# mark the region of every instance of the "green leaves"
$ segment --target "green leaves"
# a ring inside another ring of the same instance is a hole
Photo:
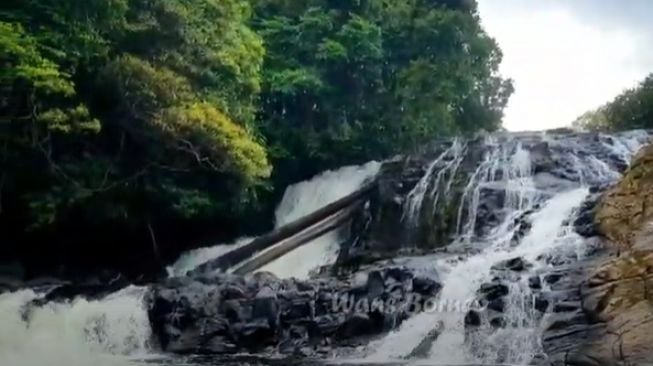
[[[38,49],[38,44],[36,40],[25,32],[21,25],[4,22],[0,21],[0,63],[2,67],[0,71],[0,84],[5,87],[15,88],[17,82],[27,83],[28,87],[33,88],[35,93],[51,97],[59,94],[63,96],[73,96],[74,88],[67,74],[61,71],[57,64],[43,57]]]
[[[644,129],[653,127],[653,73],[644,79],[638,86],[626,90],[609,102],[595,110],[587,112],[574,121],[573,125],[585,129],[599,131],[609,131],[633,129]]]
[[[253,139],[251,135],[210,104],[204,103],[196,103],[186,106],[171,108],[163,112],[158,122],[162,129],[168,133],[170,139],[179,151],[187,153],[199,164],[221,172],[226,172],[238,175],[248,182],[252,182],[270,176],[271,168],[268,163],[265,149]]]
[[[512,85],[497,74],[501,54],[494,40],[487,35],[480,26],[474,1],[460,0],[401,0],[337,1],[307,0],[291,4],[282,0],[256,1],[254,25],[266,42],[267,51],[264,69],[263,107],[261,122],[269,144],[285,150],[274,163],[280,166],[302,166],[312,174],[319,169],[369,160],[408,150],[436,138],[498,128]],[[277,174],[291,175],[278,168]]]
[[[168,222],[244,222],[244,212],[255,213],[271,184],[276,190],[326,168],[380,158],[411,149],[434,138],[497,128],[512,85],[496,73],[502,55],[494,41],[481,29],[473,0],[8,0],[0,5],[0,173],[0,199],[11,197],[7,215],[18,218],[20,230],[29,227],[41,230],[86,222],[98,225],[105,223],[137,231],[161,220]]]

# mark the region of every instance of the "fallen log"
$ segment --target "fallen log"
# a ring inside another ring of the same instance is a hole
[[[189,276],[197,275],[218,270],[224,271],[233,266],[246,260],[256,253],[260,252],[321,222],[330,216],[340,211],[357,203],[357,201],[369,193],[376,188],[377,184],[376,180],[365,185],[356,191],[317,210],[297,220],[287,224],[253,240],[252,242],[207,262],[188,272]]]
[[[241,265],[233,272],[234,274],[243,275],[254,271],[307,243],[327,233],[336,229],[342,225],[360,208],[364,201],[360,200],[350,206],[328,217],[324,220],[291,237],[281,241],[266,251],[258,255],[253,259]]]

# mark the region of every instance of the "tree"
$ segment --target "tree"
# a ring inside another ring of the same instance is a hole
[[[281,181],[302,178],[324,168],[381,158],[398,152],[410,150],[435,138],[499,128],[502,112],[513,89],[510,81],[496,75],[502,55],[496,44],[480,27],[475,1],[378,0],[356,1],[327,1],[315,0],[296,2],[268,0],[256,3],[254,27],[264,37],[268,50],[264,69],[263,102],[260,118],[264,134],[273,146],[277,176]]]

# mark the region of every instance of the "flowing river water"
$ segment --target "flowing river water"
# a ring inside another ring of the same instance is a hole
[[[472,248],[468,255],[457,257],[427,257],[414,261],[414,266],[441,273],[443,287],[439,296],[452,304],[464,304],[474,297],[480,285],[493,279],[492,265],[519,256],[534,265],[512,282],[505,313],[509,324],[491,335],[466,333],[464,327],[465,309],[423,312],[405,321],[398,329],[360,348],[358,354],[340,362],[373,363],[412,363],[407,357],[437,326],[440,333],[416,363],[448,365],[507,364],[524,365],[541,354],[539,321],[528,299],[528,280],[530,275],[546,270],[552,256],[580,258],[591,248],[573,229],[572,219],[589,193],[589,186],[614,182],[621,174],[596,155],[577,152],[572,146],[566,150],[574,172],[580,178],[573,184],[553,184],[544,187],[535,183],[531,153],[518,138],[498,139],[490,136],[485,139],[486,152],[466,184],[458,215],[457,236],[451,247]],[[130,287],[97,301],[77,299],[68,303],[29,307],[25,305],[42,295],[32,290],[0,294],[0,366],[121,366],[147,364],[164,364],[181,365],[184,361],[158,355],[151,343],[151,332],[143,300],[146,288]],[[354,191],[379,172],[380,163],[371,162],[366,165],[322,173],[311,180],[289,187],[276,212],[276,225],[280,226],[303,216]],[[433,161],[408,197],[402,218],[408,222],[414,219],[428,197],[430,205],[446,196],[467,149],[465,142],[456,141]],[[338,254],[341,232],[334,231],[268,264],[263,269],[282,277],[307,278],[313,269],[333,262]],[[483,190],[501,190],[505,195],[500,222],[486,232],[477,233],[475,222]],[[170,275],[182,276],[189,270],[232,249],[249,242],[252,238],[243,238],[230,245],[220,245],[188,252],[168,268]],[[627,163],[649,136],[643,131],[609,137],[603,148]],[[527,217],[531,229],[516,243],[514,239],[520,217]],[[547,135],[537,137],[547,141]]]

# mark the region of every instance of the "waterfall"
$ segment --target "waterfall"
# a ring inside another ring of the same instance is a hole
[[[408,195],[407,203],[404,207],[402,220],[407,220],[412,226],[418,226],[416,221],[424,201],[427,194],[431,196],[433,201],[432,205],[435,210],[441,196],[447,196],[457,172],[463,159],[466,145],[457,139],[454,139],[451,146],[433,160],[428,167],[426,172]],[[434,179],[432,175],[437,172]]]
[[[614,182],[621,174],[607,162],[616,155],[626,164],[649,137],[645,132],[639,131],[610,137],[599,135],[599,144],[582,144],[571,138],[560,139],[556,136],[541,135],[533,138],[536,142],[517,136],[487,136],[483,143],[486,154],[469,176],[458,207],[457,237],[451,248],[474,248],[468,256],[438,256],[426,267],[441,273],[443,285],[437,303],[449,305],[429,309],[406,320],[399,328],[366,346],[365,362],[391,362],[413,357],[416,347],[423,347],[425,342],[436,331],[438,335],[419,356],[429,364],[455,365],[460,364],[528,364],[541,353],[539,320],[528,284],[529,277],[551,267],[545,259],[553,256],[580,259],[586,252],[586,241],[574,232],[571,221],[589,193],[588,185],[598,185]],[[465,328],[465,317],[477,297],[480,286],[493,281],[497,274],[493,267],[500,262],[519,257],[533,266],[509,281],[509,290],[503,314],[506,325],[493,330],[480,329],[476,332]],[[538,178],[533,169],[533,158],[530,151],[538,142],[543,142],[562,166],[569,166],[561,174],[567,182],[552,188],[538,189]],[[487,190],[501,191],[504,198],[500,208],[502,220],[489,230],[482,233],[476,229],[483,192]],[[437,176],[438,157],[416,187],[428,186]],[[530,230],[521,239],[516,235],[523,220],[529,223]],[[425,202],[411,202],[409,207],[418,207]]]
[[[0,313],[2,317],[2,325],[0,331],[0,363],[4,365],[37,366],[55,365],[78,366],[118,366],[135,365],[128,358],[144,356],[149,352],[150,330],[149,322],[143,302],[144,288],[131,287],[110,295],[101,301],[89,301],[80,298],[67,303],[49,303],[39,307],[31,307],[30,302],[43,296],[30,290],[8,293],[0,295]]]
[[[371,162],[361,166],[352,166],[325,172],[306,182],[299,183],[288,188],[276,211],[276,227],[281,226],[306,215],[357,190],[369,179],[377,174],[380,168],[381,164],[377,162]],[[264,266],[261,270],[271,272],[282,278],[294,277],[301,279],[307,278],[312,270],[334,262],[337,257],[340,243],[345,233],[341,230],[336,230],[320,237],[277,259]]]
[[[444,203],[454,203],[452,230],[456,236],[448,245],[447,251],[405,261],[418,272],[438,275],[442,286],[438,299],[440,306],[417,314],[406,320],[395,330],[369,343],[361,352],[365,362],[385,363],[422,361],[428,365],[493,364],[528,364],[542,353],[540,321],[542,315],[533,308],[529,277],[544,275],[553,268],[551,258],[574,261],[586,255],[588,242],[574,231],[573,219],[589,194],[590,188],[614,182],[639,148],[648,141],[649,135],[641,130],[615,135],[598,135],[591,140],[572,135],[526,134],[497,134],[473,141],[454,140],[417,170],[421,174],[403,191],[404,201],[396,200],[402,228],[409,230],[428,223],[424,216],[435,215]],[[45,294],[30,290],[0,294],[0,364],[27,366],[63,365],[70,366],[118,366],[137,365],[152,357],[151,331],[144,299],[148,288],[130,287],[98,300],[75,299],[67,302],[32,305]],[[355,191],[379,172],[381,163],[371,163],[325,172],[308,181],[289,187],[276,211],[276,227],[287,224]],[[495,281],[497,263],[519,257],[532,265],[524,271],[511,274],[503,315],[505,327],[469,329],[465,324],[465,317],[478,298],[480,286]],[[307,278],[312,270],[333,262],[346,232],[340,230],[327,234],[262,267],[280,277]],[[207,261],[250,242],[253,238],[242,238],[229,245],[218,245],[186,252],[169,269],[171,276],[179,276]],[[425,345],[425,351],[416,356],[415,348]]]
[[[280,227],[315,211],[353,192],[378,173],[381,163],[373,161],[361,166],[348,166],[336,170],[324,172],[307,181],[289,186],[275,212],[275,227]],[[334,231],[325,235],[266,265],[260,270],[269,271],[282,278],[290,277],[307,278],[311,270],[335,261],[343,231]],[[182,255],[168,270],[171,275],[182,276],[199,265],[224,254],[229,251],[249,243],[253,238],[242,238],[231,244],[219,244],[215,246],[190,251]]]

